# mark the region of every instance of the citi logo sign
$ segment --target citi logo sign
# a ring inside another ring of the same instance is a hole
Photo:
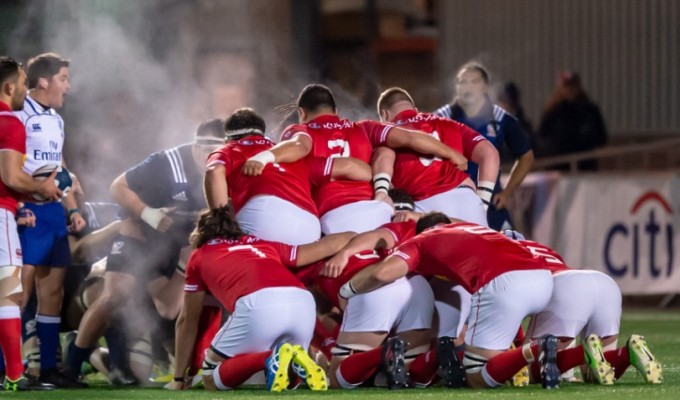
[[[674,233],[672,224],[662,222],[672,220],[673,210],[669,204],[658,192],[651,191],[642,195],[633,204],[630,211],[630,219],[626,222],[616,222],[607,232],[604,248],[604,260],[608,273],[615,277],[631,276],[638,277],[643,270],[648,270],[651,277],[655,278],[672,276],[674,257]]]

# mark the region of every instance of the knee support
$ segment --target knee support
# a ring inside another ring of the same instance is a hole
[[[331,353],[333,357],[347,357],[354,354],[364,352],[372,349],[370,346],[361,344],[347,344],[341,345],[336,343],[336,345],[331,349]]]
[[[471,374],[478,373],[481,371],[488,361],[488,358],[482,356],[477,354],[466,351],[464,355],[463,364],[464,370],[465,368],[466,373]]]

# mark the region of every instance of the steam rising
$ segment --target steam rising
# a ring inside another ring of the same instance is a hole
[[[273,8],[269,1],[224,1],[205,0],[190,2],[167,0],[124,1],[50,0],[30,2],[13,32],[9,53],[24,59],[44,51],[54,51],[71,60],[72,88],[60,112],[66,123],[65,158],[71,170],[79,175],[89,200],[109,200],[108,186],[115,177],[153,152],[190,141],[196,126],[204,119],[216,117],[226,118],[234,109],[244,106],[254,107],[267,121],[270,136],[277,140],[283,117],[272,110],[275,106],[293,101],[306,82],[302,77],[315,76],[292,59],[290,16],[281,14],[290,10],[285,3]],[[331,85],[337,97],[341,114],[352,119],[375,117],[373,110],[366,110],[358,101],[338,87]]]

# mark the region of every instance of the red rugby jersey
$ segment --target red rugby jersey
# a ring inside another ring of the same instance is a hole
[[[25,128],[21,120],[13,114],[9,106],[5,103],[0,101],[0,151],[7,150],[17,151],[25,156],[26,150],[26,135]],[[6,186],[0,178],[0,207],[9,211],[14,214],[18,205],[19,193]]]
[[[248,159],[258,153],[269,149],[275,145],[268,139],[259,135],[252,135],[235,141],[231,141],[209,155],[207,163],[208,167],[217,163],[223,164],[226,169],[226,178],[230,197],[236,214],[252,198],[259,195],[271,195],[290,202],[314,215],[318,215],[317,209],[312,199],[307,168],[303,159],[293,163],[279,163],[267,164],[260,176],[247,176],[243,174],[241,168]]]
[[[312,141],[312,149],[306,158],[317,158],[326,159],[334,157],[353,157],[370,164],[373,148],[384,144],[393,126],[372,121],[351,122],[345,119],[341,119],[336,115],[322,115],[307,123],[291,125],[283,133],[281,139],[288,140],[300,134],[308,136]],[[325,182],[319,185],[313,185],[312,193],[320,215],[344,205],[373,198],[373,189],[370,182],[362,182],[338,180]]]
[[[425,155],[408,149],[397,149],[392,182],[395,188],[404,190],[417,201],[422,200],[457,187],[468,177],[467,173],[458,170],[454,164],[429,155]],[[423,131],[470,159],[474,148],[482,141],[486,140],[482,135],[462,124],[427,113],[419,113],[414,110],[409,110],[398,113],[393,124],[404,128]]]
[[[408,265],[409,271],[416,271],[424,275],[442,276],[461,285],[470,293],[474,293],[495,278],[503,273],[520,270],[550,269],[544,257],[534,255],[528,248],[498,232],[479,225],[468,223],[454,223],[428,230],[405,242],[397,248],[391,257],[401,257]]]
[[[265,241],[253,236],[246,235],[236,240],[215,239],[194,250],[187,264],[185,283],[185,293],[205,291],[211,292],[230,313],[234,312],[235,303],[238,299],[261,289],[275,287],[292,287],[305,288],[287,267],[295,266],[297,259],[297,246],[290,246],[282,243]]]

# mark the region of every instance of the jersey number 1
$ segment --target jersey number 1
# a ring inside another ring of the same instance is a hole
[[[228,248],[229,252],[236,251],[251,251],[255,254],[261,258],[266,258],[266,256],[263,252],[251,245],[236,245],[238,246],[233,246]]]

